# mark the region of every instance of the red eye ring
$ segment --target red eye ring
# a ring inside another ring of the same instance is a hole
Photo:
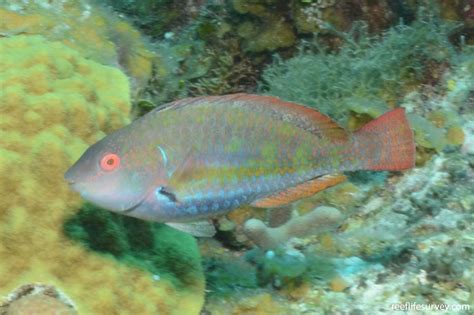
[[[100,162],[100,167],[105,171],[111,171],[117,168],[120,164],[120,158],[117,154],[111,153],[109,153],[104,155]]]

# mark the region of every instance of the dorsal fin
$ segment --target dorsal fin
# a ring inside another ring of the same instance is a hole
[[[297,126],[314,134],[317,136],[325,136],[333,140],[339,140],[343,141],[348,139],[348,133],[330,118],[314,109],[309,107],[290,102],[287,102],[275,97],[254,95],[250,94],[234,94],[233,96],[236,102],[242,103],[246,106],[253,106],[260,110],[270,113],[273,116],[278,119],[291,122]]]
[[[275,97],[239,93],[220,96],[207,96],[181,99],[164,105],[156,109],[156,112],[165,110],[180,109],[189,106],[205,104],[215,106],[239,106],[251,108],[257,111],[264,112],[278,119],[291,122],[293,124],[318,136],[324,136],[334,140],[347,140],[348,136],[347,132],[333,121],[332,119],[312,108],[294,103],[281,100]]]
[[[189,106],[195,104],[201,104],[205,102],[211,102],[216,100],[213,100],[222,97],[220,96],[201,96],[199,97],[190,97],[182,99],[181,99],[168,103],[162,105],[153,110],[152,112],[158,112],[162,111],[167,110],[177,109]]]
[[[343,175],[339,174],[337,175],[326,175],[319,177],[313,179],[296,186],[289,188],[285,190],[257,200],[250,204],[255,207],[266,208],[278,207],[306,197],[308,197],[318,192],[342,182],[347,178]]]

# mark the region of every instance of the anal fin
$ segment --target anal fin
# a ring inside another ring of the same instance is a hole
[[[212,237],[216,233],[215,228],[210,222],[206,221],[198,221],[194,222],[179,223],[173,222],[167,222],[166,224],[171,227],[183,232],[190,234],[196,237]]]
[[[339,174],[335,175],[326,175],[312,179],[299,185],[289,188],[285,190],[265,197],[261,199],[255,200],[251,205],[255,207],[264,208],[268,208],[279,207],[290,203],[297,200],[308,197],[318,192],[335,185],[345,181],[346,176]]]

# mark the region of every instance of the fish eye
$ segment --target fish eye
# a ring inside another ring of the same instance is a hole
[[[111,171],[117,168],[120,164],[120,158],[117,154],[111,153],[109,153],[104,155],[100,162],[100,167],[105,171]]]

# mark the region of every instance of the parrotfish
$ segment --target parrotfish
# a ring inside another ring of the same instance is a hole
[[[129,216],[163,223],[196,236],[212,236],[215,232],[211,219],[245,205],[269,208],[285,205],[337,184],[345,180],[344,171],[365,170],[404,170],[413,167],[415,150],[413,134],[402,107],[386,113],[354,132],[347,132],[328,117],[311,108],[271,97],[245,94],[188,98],[169,103],[152,111],[123,128],[116,131],[89,147],[79,160],[65,173],[65,180],[85,199],[103,208]]]

